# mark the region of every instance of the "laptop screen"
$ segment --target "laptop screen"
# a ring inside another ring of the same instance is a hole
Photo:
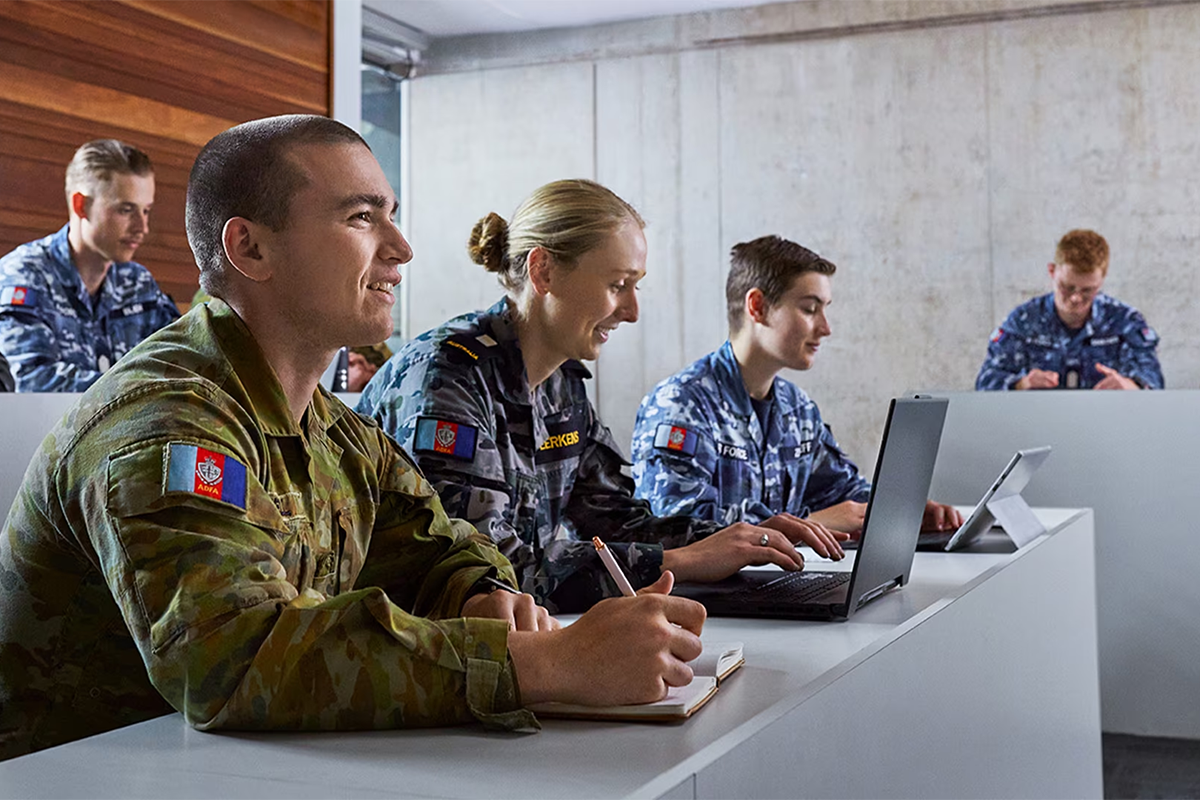
[[[892,399],[878,457],[852,581],[849,587],[847,615],[878,594],[908,581],[931,481],[948,403],[946,398],[917,397]]]

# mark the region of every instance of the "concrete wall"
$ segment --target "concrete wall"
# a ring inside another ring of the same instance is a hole
[[[649,274],[643,285],[641,322],[617,330],[596,367],[599,412],[626,446],[638,401],[654,383],[724,341],[723,283],[729,246],[757,235],[776,232],[810,246],[838,264],[831,315],[834,332],[813,371],[792,376],[816,398],[848,452],[868,471],[876,454],[887,398],[912,388],[970,389],[990,332],[1014,304],[1049,289],[1045,269],[1058,236],[1074,226],[1096,227],[1109,239],[1113,252],[1109,292],[1139,307],[1164,338],[1160,353],[1169,387],[1200,388],[1200,316],[1190,313],[1200,282],[1192,263],[1200,240],[1200,98],[1194,84],[1200,56],[1200,5],[1193,3],[804,3],[515,37],[472,37],[442,42],[426,55],[426,75],[411,82],[411,238],[418,257],[407,271],[410,334],[500,297],[495,281],[466,258],[464,242],[474,220],[492,209],[507,217],[529,191],[550,179],[579,176],[597,178],[637,206],[648,220]]]

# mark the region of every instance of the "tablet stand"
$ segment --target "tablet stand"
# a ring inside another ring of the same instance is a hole
[[[1047,531],[1046,529],[1020,494],[1018,493],[1003,498],[993,499],[986,504],[986,508],[998,524],[1019,549]]]

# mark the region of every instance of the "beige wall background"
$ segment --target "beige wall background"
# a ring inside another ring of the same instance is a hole
[[[411,336],[461,312],[491,304],[502,292],[492,278],[465,256],[465,240],[474,221],[492,209],[507,217],[533,188],[552,179],[581,176],[599,180],[636,205],[648,221],[649,262],[640,323],[617,330],[596,366],[595,394],[600,413],[626,448],[638,402],[655,383],[721,343],[725,337],[723,290],[728,250],[735,242],[774,232],[811,247],[838,264],[831,315],[834,332],[813,370],[786,375],[814,396],[842,444],[868,473],[873,465],[888,398],[912,389],[971,389],[991,330],[1015,304],[1049,289],[1044,270],[1059,236],[1072,227],[1093,227],[1108,237],[1113,253],[1107,291],[1140,308],[1163,338],[1160,355],[1169,388],[1200,388],[1200,316],[1194,313],[1200,280],[1195,265],[1200,237],[1200,98],[1200,6],[1195,3],[805,2],[534,35],[445,39],[426,55],[425,73],[410,85],[410,237],[417,256],[405,272],[409,295],[407,330]]]

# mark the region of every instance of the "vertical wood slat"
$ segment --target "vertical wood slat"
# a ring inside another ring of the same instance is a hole
[[[0,254],[57,229],[67,220],[62,184],[66,165],[77,146],[94,138],[117,137],[146,151],[155,163],[157,191],[150,235],[137,256],[182,308],[196,291],[198,273],[186,242],[183,201],[190,164],[204,142],[223,129],[248,119],[285,113],[329,113],[331,0],[281,0],[272,2],[215,0],[7,0],[0,2]]]

